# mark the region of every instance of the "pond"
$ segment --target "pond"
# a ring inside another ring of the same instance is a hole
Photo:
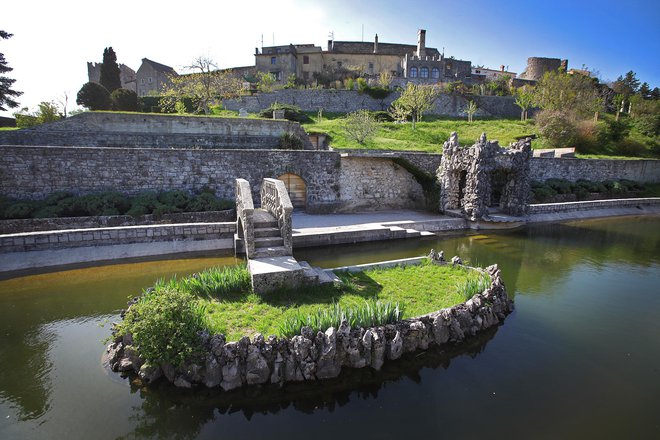
[[[427,254],[432,247],[482,266],[498,262],[517,309],[500,326],[460,346],[409,355],[377,372],[368,369],[353,371],[327,382],[224,393],[210,390],[181,391],[164,384],[149,390],[140,388],[101,367],[103,343],[126,300],[161,277],[188,274],[212,265],[235,264],[234,258],[202,258],[113,265],[26,276],[0,282],[0,439],[174,438],[412,438],[436,434],[452,438],[660,438],[660,262],[660,217],[640,217],[539,226],[507,232],[462,235],[299,250],[295,257],[325,268]]]

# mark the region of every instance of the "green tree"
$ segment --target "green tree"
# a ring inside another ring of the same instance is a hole
[[[628,71],[624,76],[619,76],[616,81],[612,84],[612,88],[616,93],[624,95],[626,99],[630,96],[634,94],[638,91],[640,85],[640,81],[636,77],[636,73],[632,71]]]
[[[12,86],[16,80],[3,75],[13,70],[13,68],[9,67],[3,53],[0,53],[0,111],[4,111],[8,108],[13,108],[18,107],[19,103],[13,99],[22,95],[22,92],[16,91],[12,89]],[[12,35],[0,29],[0,39],[9,39]]]
[[[191,98],[196,108],[197,113],[209,114],[211,105],[218,100],[231,98],[239,95],[242,87],[242,79],[238,78],[229,70],[217,70],[215,62],[209,58],[199,57],[190,65],[185,68],[194,72],[186,75],[172,75],[168,84],[166,84],[161,92],[162,96],[160,104],[166,111],[173,112],[177,102],[182,102],[184,98]]]
[[[124,111],[133,111],[135,112],[140,111],[141,106],[140,101],[135,91],[126,89],[120,88],[113,91],[110,95],[111,106],[113,110]]]
[[[34,113],[30,113],[27,108],[20,109],[22,110],[14,114],[18,128],[27,128],[46,123],[58,121],[62,118],[59,107],[53,102],[42,101],[38,106],[38,110]]]
[[[98,83],[88,82],[82,86],[77,95],[76,104],[83,106],[90,110],[107,110],[111,109],[110,94],[107,89]]]
[[[108,91],[110,93],[120,88],[121,88],[120,71],[117,61],[116,55],[112,47],[104,48],[103,60],[100,71],[100,84],[104,86]]]
[[[562,112],[566,115],[574,119],[585,118],[595,113],[601,109],[603,105],[603,101],[598,91],[594,80],[584,75],[571,75],[558,71],[546,72],[537,85],[534,91],[534,103],[544,110]]]
[[[474,101],[470,100],[464,110],[464,113],[466,113],[468,117],[468,122],[473,122],[473,115],[477,112],[478,108],[477,104]]]
[[[533,105],[534,99],[534,95],[533,88],[529,86],[525,85],[516,89],[514,93],[515,101],[516,105],[521,108],[521,121],[526,121],[528,118],[528,112],[529,108]]]
[[[643,98],[648,100],[651,96],[651,91],[650,86],[647,82],[643,82],[645,83],[642,83],[638,90],[638,94]]]
[[[404,109],[407,114],[411,117],[412,123],[412,128],[415,129],[417,121],[421,121],[423,113],[431,109],[435,101],[439,95],[438,89],[436,87],[429,85],[417,85],[413,83],[408,83],[406,88],[395,102],[399,107]]]
[[[268,93],[273,91],[273,88],[276,81],[275,75],[269,72],[258,72],[257,76],[258,78],[258,83],[257,87],[260,92]]]
[[[376,132],[378,125],[376,121],[369,111],[363,109],[346,115],[343,126],[347,138],[355,141],[360,144],[363,144]]]

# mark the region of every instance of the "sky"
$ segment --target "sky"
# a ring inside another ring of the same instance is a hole
[[[0,48],[13,70],[6,75],[15,79],[14,89],[25,93],[19,98],[20,106],[35,110],[40,101],[62,102],[68,93],[69,110],[75,108],[75,94],[87,80],[86,61],[101,62],[104,47],[112,46],[120,62],[137,71],[143,57],[171,66],[181,73],[197,56],[211,57],[221,68],[254,65],[254,47],[285,44],[313,43],[325,49],[331,31],[336,41],[372,41],[377,32],[380,42],[416,44],[418,28],[426,29],[426,46],[444,49],[446,55],[491,68],[506,65],[510,71],[522,73],[528,57],[547,57],[568,59],[570,68],[586,68],[597,71],[602,81],[611,81],[631,70],[637,72],[637,78],[656,88],[660,83],[660,0],[603,1],[581,0],[473,0],[467,1],[367,0],[252,0],[248,1],[204,0],[177,2],[145,0],[96,3],[78,0],[24,0],[3,2],[0,28],[15,35],[9,40],[0,40]],[[17,109],[0,113],[8,117]]]

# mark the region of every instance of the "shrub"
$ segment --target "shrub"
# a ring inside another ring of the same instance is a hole
[[[221,299],[226,295],[247,292],[251,291],[251,282],[250,275],[245,264],[236,266],[216,267],[210,268],[190,276],[179,279],[173,278],[168,281],[158,280],[152,289],[157,292],[171,290],[177,290],[196,295],[201,296],[213,297]]]
[[[575,144],[576,151],[579,153],[586,154],[594,153],[598,152],[603,141],[601,138],[599,126],[598,124],[591,121],[581,121],[577,126]]]
[[[377,128],[377,123],[368,110],[359,110],[357,111],[346,115],[343,126],[346,137],[360,144],[362,144],[376,132]]]
[[[370,113],[375,120],[379,122],[392,122],[395,120],[394,119],[390,113],[386,111],[372,111]]]
[[[30,218],[35,208],[33,203],[29,202],[18,202],[10,204],[5,208],[3,214],[3,218],[8,219],[13,219]]]
[[[654,114],[652,115],[646,114],[639,116],[635,118],[634,123],[635,126],[640,133],[646,136],[652,137],[660,135],[660,114]]]
[[[140,111],[141,105],[138,97],[135,91],[126,89],[120,88],[113,91],[110,95],[111,106],[113,110],[122,111],[133,111],[135,112]]]
[[[539,112],[536,116],[536,125],[541,136],[545,138],[550,145],[554,147],[566,147],[571,145],[576,141],[577,135],[577,130],[572,120],[564,114],[558,111],[551,111],[546,110]]]
[[[171,210],[169,212],[181,212],[185,211],[187,207],[191,200],[191,196],[187,192],[179,190],[174,190],[170,191],[164,191],[158,195],[158,200],[163,206],[159,208]]]
[[[615,153],[620,155],[627,156],[643,156],[647,149],[645,145],[632,139],[627,138],[616,143],[615,149]]]
[[[84,84],[77,95],[76,103],[89,109],[90,110],[109,110],[111,107],[110,94],[107,89],[98,83],[90,82]]]
[[[559,194],[572,194],[572,183],[564,179],[552,178],[545,181],[545,184],[550,187],[554,190]]]
[[[389,88],[383,87],[372,87],[368,86],[362,91],[374,99],[382,100],[386,98],[390,95],[391,91]]]
[[[154,364],[169,363],[178,367],[187,360],[193,359],[202,353],[203,346],[199,334],[206,329],[205,308],[193,294],[187,292],[169,289],[155,289],[150,292],[145,292],[140,298],[127,312],[122,323],[118,324],[118,331],[120,335],[131,333],[134,344],[146,361]]]
[[[267,118],[272,118],[274,110],[284,110],[284,118],[288,120],[302,123],[311,121],[311,118],[306,114],[298,107],[293,105],[286,104],[282,104],[275,102],[265,109],[260,112],[260,117]]]
[[[364,93],[367,88],[369,87],[366,79],[361,77],[357,79],[357,88],[359,93]]]
[[[301,150],[304,148],[304,144],[302,140],[298,136],[290,132],[286,132],[281,135],[279,145],[279,149],[294,150]]]

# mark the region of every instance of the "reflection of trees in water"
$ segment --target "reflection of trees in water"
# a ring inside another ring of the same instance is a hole
[[[493,327],[457,345],[438,347],[425,351],[406,354],[400,360],[387,362],[379,372],[370,368],[354,369],[344,368],[338,378],[315,382],[288,383],[282,388],[268,385],[249,387],[230,392],[201,388],[190,390],[178,389],[162,380],[154,388],[140,387],[139,381],[135,380],[131,383],[132,392],[139,392],[143,400],[141,406],[133,408],[134,413],[130,420],[136,424],[134,431],[121,438],[170,438],[185,439],[197,437],[204,426],[216,418],[215,412],[222,415],[241,413],[248,421],[256,414],[273,414],[291,408],[303,414],[311,414],[319,410],[333,411],[338,407],[343,407],[356,400],[374,400],[378,398],[379,391],[389,383],[400,382],[404,377],[417,384],[422,382],[421,369],[447,369],[455,357],[465,355],[475,358],[484,350],[487,344],[496,335],[497,327]]]
[[[56,334],[43,326],[35,330],[23,334],[20,345],[15,341],[11,342],[5,341],[6,335],[0,338],[0,358],[5,367],[0,375],[0,395],[3,399],[7,399],[18,412],[20,421],[33,420],[42,416],[49,410],[52,390],[51,372],[52,364],[48,354],[49,349],[56,339]]]

